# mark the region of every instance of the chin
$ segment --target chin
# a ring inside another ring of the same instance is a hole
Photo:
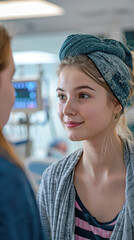
[[[70,139],[68,140],[75,141],[82,141],[83,139],[77,136],[69,135],[66,136]]]

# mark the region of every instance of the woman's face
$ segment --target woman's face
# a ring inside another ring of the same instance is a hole
[[[58,97],[59,99],[57,112],[62,124],[66,131],[69,139],[74,141],[89,140],[102,135],[110,128],[112,120],[113,113],[115,109],[113,103],[108,104],[108,99],[106,91],[103,87],[99,85],[88,76],[76,68],[74,67],[66,67],[60,72],[57,90]]]
[[[13,76],[15,71],[14,63],[11,51],[10,53],[9,59],[9,63],[5,69],[0,72],[0,123],[2,126],[3,127],[6,123],[8,121],[10,112],[12,107],[14,103],[15,98],[14,93],[14,89],[11,82]]]

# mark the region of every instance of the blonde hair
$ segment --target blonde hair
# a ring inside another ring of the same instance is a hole
[[[63,69],[64,68],[69,66],[74,67],[75,67],[83,72],[90,77],[97,83],[103,87],[104,87],[107,93],[108,99],[108,103],[109,105],[110,101],[117,102],[117,100],[113,93],[105,81],[102,77],[100,73],[91,59],[85,56],[81,55],[73,57],[68,57],[63,60],[62,61],[59,66],[57,70],[57,74],[59,75]],[[115,128],[117,133],[123,137],[124,137],[133,141],[133,135],[127,125],[127,120],[124,112],[122,110],[117,114],[115,115],[112,124],[112,129],[114,129]],[[134,94],[134,75],[130,69],[129,70],[130,72],[132,77],[131,90],[129,97],[129,99],[132,99],[132,97]]]
[[[10,50],[10,46],[11,38],[7,30],[1,25],[0,26],[0,73],[3,70],[8,66]],[[7,141],[4,136],[2,132],[2,128],[0,125],[0,155],[2,155],[7,156],[8,160],[12,161],[15,164],[23,168],[23,167],[15,152],[11,146]]]
[[[134,51],[131,51],[133,63],[133,74],[134,72]]]

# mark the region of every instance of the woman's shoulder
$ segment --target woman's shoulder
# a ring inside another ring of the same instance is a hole
[[[6,195],[6,191],[9,192],[10,192],[10,196],[12,196],[12,194],[19,192],[20,194],[20,191],[24,193],[26,191],[31,192],[31,188],[28,180],[24,171],[17,165],[11,160],[12,161],[7,160],[6,156],[0,156],[0,174],[1,178],[0,185],[0,191],[2,191],[2,189],[5,189],[3,194],[5,193]]]
[[[9,177],[12,175],[13,175],[19,171],[20,172],[22,172],[21,168],[13,162],[13,160],[9,158],[9,156],[0,155],[0,172],[4,178],[4,174],[5,175]]]
[[[125,152],[127,152],[131,155],[133,155],[134,153],[134,142],[131,141],[127,139],[127,141],[125,138],[124,142]]]
[[[16,165],[11,161],[7,160],[6,156],[0,156],[0,177],[1,175],[0,188],[1,195],[0,200],[0,216],[2,216],[1,221],[0,231],[3,231],[3,235],[8,239],[15,237],[15,236],[21,239],[25,239],[30,234],[32,239],[43,239],[43,232],[41,224],[38,210],[37,205],[34,194],[27,178],[24,171],[20,167]],[[12,234],[12,228],[14,228],[14,232]],[[37,228],[34,228],[36,224]],[[9,230],[6,232],[7,228]]]
[[[131,165],[131,167],[132,165],[134,169],[134,142],[133,142],[129,140],[124,140],[124,157],[126,165],[127,166]]]
[[[82,153],[82,149],[79,149],[74,152],[66,156],[62,159],[57,161],[49,166],[44,172],[42,176],[42,181],[54,181],[56,178],[58,182],[58,179],[64,178],[72,172],[75,166],[80,158],[80,157]]]
[[[1,178],[0,185],[0,191],[2,194],[0,199],[1,205],[4,200],[6,206],[6,203],[9,208],[10,208],[10,203],[14,201],[16,198],[17,196],[17,203],[15,200],[14,205],[14,207],[18,206],[18,209],[24,208],[24,205],[27,209],[31,206],[28,205],[34,206],[35,204],[35,199],[34,194],[28,179],[23,169],[22,169],[18,166],[6,159],[8,158],[1,156],[0,157],[0,174]]]
[[[67,185],[68,187],[70,185],[73,174],[73,170],[78,161],[79,160],[82,153],[82,149],[80,149],[76,151],[63,158],[62,160],[59,160],[53,164],[45,170],[42,176],[41,183],[39,187],[38,196],[38,201],[40,206],[41,206],[40,202],[48,201],[47,202],[48,206],[49,205],[51,201],[51,205],[56,197],[56,195],[60,196],[62,195],[64,191],[63,189],[67,189]]]

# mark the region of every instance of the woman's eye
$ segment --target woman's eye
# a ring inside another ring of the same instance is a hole
[[[57,95],[59,96],[57,96],[60,101],[62,101],[66,99],[65,95],[59,94]]]
[[[78,96],[81,98],[89,98],[91,97],[87,94],[82,93]]]

